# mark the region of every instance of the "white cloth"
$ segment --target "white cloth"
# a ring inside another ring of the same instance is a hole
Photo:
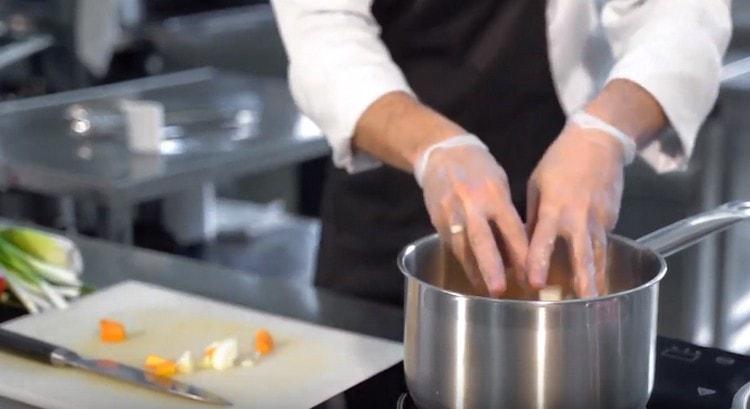
[[[123,38],[123,27],[136,26],[143,17],[141,0],[77,0],[76,6],[75,35],[75,46],[76,54],[81,63],[96,77],[103,77],[108,72],[112,57]]]
[[[570,115],[583,107],[612,79],[629,79],[649,91],[661,105],[682,143],[682,151],[676,154],[663,152],[659,140],[641,152],[641,156],[659,171],[683,169],[693,149],[698,130],[714,103],[718,93],[722,57],[728,45],[731,32],[730,0],[548,0],[547,11],[549,53],[555,86],[563,109]],[[335,164],[352,172],[371,168],[374,160],[362,154],[352,155],[351,139],[356,123],[366,108],[382,95],[394,91],[413,92],[379,37],[380,28],[371,12],[371,0],[272,0],[280,29],[290,60],[289,77],[292,93],[299,107],[324,131],[331,145]]]
[[[78,0],[76,10],[75,43],[76,53],[82,64],[88,68],[91,73],[98,77],[104,76],[108,70],[111,59],[122,32],[119,22],[119,0]]]

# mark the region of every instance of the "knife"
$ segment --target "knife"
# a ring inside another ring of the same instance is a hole
[[[61,368],[75,368],[160,392],[192,400],[215,405],[231,406],[232,403],[212,393],[188,384],[177,381],[167,377],[154,375],[143,370],[122,364],[115,361],[103,359],[90,359],[84,358],[71,350],[0,328],[0,350],[20,355],[34,360]]]

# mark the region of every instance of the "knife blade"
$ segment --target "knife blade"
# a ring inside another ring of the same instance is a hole
[[[0,350],[24,356],[24,357],[61,368],[74,368],[121,381],[145,388],[183,398],[210,404],[224,406],[232,406],[231,402],[213,393],[185,383],[177,381],[168,377],[158,376],[137,368],[125,365],[115,361],[103,359],[90,359],[82,357],[72,350],[4,329],[0,328]]]

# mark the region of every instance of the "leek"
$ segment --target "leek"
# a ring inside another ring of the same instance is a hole
[[[27,292],[34,295],[42,296],[46,296],[45,292],[41,287],[41,285],[34,285],[30,283],[19,277],[15,277],[17,280],[17,285],[23,289]]]
[[[43,282],[39,285],[44,292],[47,297],[56,308],[61,309],[67,309],[68,305],[67,301],[56,291],[56,289],[46,282]]]
[[[26,260],[37,273],[45,279],[53,283],[69,286],[79,286],[82,284],[76,273],[67,269],[50,264],[32,257],[27,257]]]
[[[30,264],[26,260],[22,253],[13,251],[12,245],[0,237],[0,261],[7,268],[8,272],[13,273],[20,279],[29,284],[38,287],[42,280],[34,271]]]
[[[26,295],[36,306],[40,312],[43,311],[47,310],[52,308],[52,304],[46,299],[42,296],[39,296],[32,293],[26,293]]]
[[[27,254],[10,242],[0,237],[0,246],[13,257],[22,259],[25,264],[27,264],[26,269],[30,269],[42,278],[54,283],[73,286],[81,284],[76,273],[72,271],[47,263]]]
[[[37,305],[26,292],[23,288],[21,288],[15,276],[10,273],[6,275],[6,279],[10,288],[27,311],[32,314],[36,314],[41,311]]]
[[[10,289],[29,312],[33,314],[52,308],[63,309],[68,307],[68,299],[75,299],[87,290],[79,278],[82,268],[81,254],[73,242],[64,238],[26,228],[8,227],[0,229],[0,274],[4,273]]]
[[[11,227],[0,231],[0,236],[10,242],[18,248],[28,254],[38,259],[48,263],[74,272],[78,274],[82,271],[82,261],[80,253],[78,249],[72,241],[62,237],[38,231],[33,229],[20,227]]]
[[[48,309],[53,305],[57,308],[67,308],[68,304],[60,294],[41,277],[29,261],[29,257],[23,252],[2,238],[0,238],[0,262],[5,265],[9,273],[14,275],[18,280],[15,284],[16,289],[15,293],[18,295],[25,292],[25,296],[33,303],[42,309]]]
[[[61,286],[55,285],[54,287],[57,293],[68,299],[77,298],[81,295],[81,287],[73,286]]]

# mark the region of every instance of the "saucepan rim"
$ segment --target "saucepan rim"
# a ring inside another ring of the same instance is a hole
[[[439,240],[437,233],[433,233],[417,240],[406,246],[399,254],[397,258],[397,264],[402,274],[409,280],[416,280],[419,284],[457,299],[463,299],[475,301],[490,302],[494,304],[520,305],[527,306],[549,306],[596,303],[601,302],[635,293],[658,284],[665,277],[668,267],[665,258],[660,254],[634,240],[615,234],[608,234],[608,238],[614,238],[625,244],[638,249],[651,252],[658,260],[660,264],[660,271],[650,280],[636,287],[622,291],[602,296],[553,301],[506,299],[466,294],[448,290],[427,282],[417,277],[406,268],[405,263],[406,257],[422,244],[432,241]]]

